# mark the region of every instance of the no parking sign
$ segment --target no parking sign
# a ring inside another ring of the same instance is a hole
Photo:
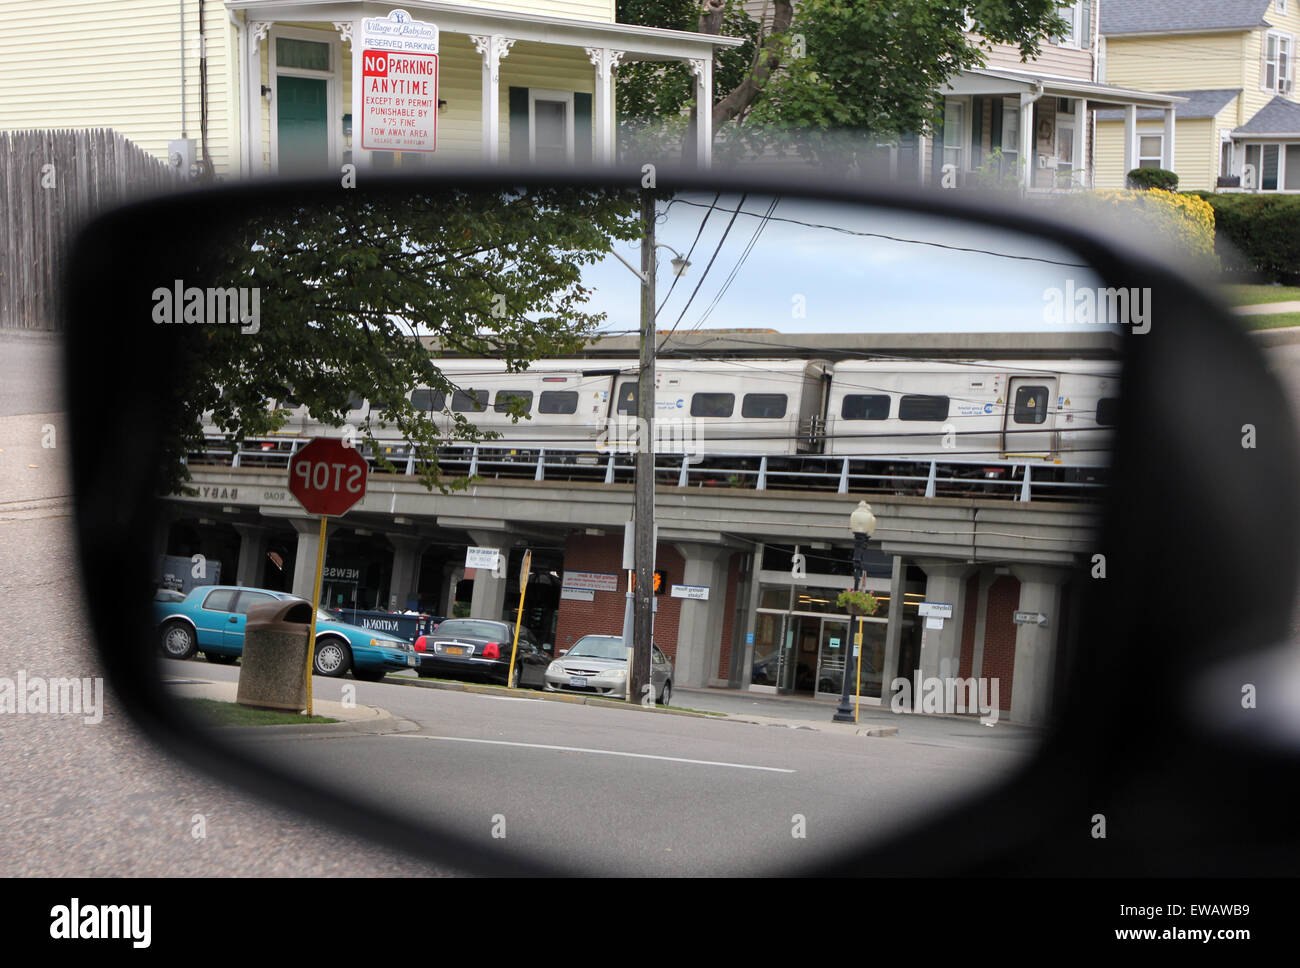
[[[363,18],[361,36],[355,43],[353,74],[355,112],[360,118],[360,148],[367,150],[406,152],[433,152],[436,148],[437,131],[439,30],[435,24],[413,20],[405,10],[393,10],[386,18]]]

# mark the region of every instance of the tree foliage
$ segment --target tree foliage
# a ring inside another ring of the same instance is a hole
[[[270,434],[286,424],[288,409],[268,407],[269,400],[305,405],[313,419],[334,427],[344,426],[351,398],[370,400],[368,413],[356,430],[357,443],[375,445],[375,431],[390,427],[415,445],[425,486],[453,487],[439,473],[435,448],[454,442],[476,442],[485,436],[462,414],[453,414],[453,425],[440,431],[429,412],[418,410],[408,397],[421,386],[450,395],[457,389],[437,368],[436,354],[449,353],[504,360],[510,369],[577,350],[604,318],[585,309],[591,291],[581,283],[583,267],[604,257],[616,239],[639,238],[638,200],[635,191],[550,188],[509,191],[442,191],[370,195],[355,189],[329,198],[287,203],[273,211],[233,217],[223,238],[205,248],[193,275],[216,287],[248,287],[260,292],[258,331],[244,332],[237,326],[191,327],[174,406],[173,469],[165,472],[164,491],[176,490],[186,478],[178,457],[202,448],[204,414],[234,442]],[[382,467],[394,469],[375,448]]]
[[[982,66],[993,43],[1016,46],[1024,61],[1039,54],[1044,40],[1064,30],[1056,0],[1022,0],[1013,4],[991,0],[771,0],[765,25],[747,14],[738,0],[711,0],[703,5],[685,0],[619,0],[617,11],[621,22],[743,36],[748,42],[741,48],[721,48],[715,55],[714,128],[720,142],[747,141],[754,147],[773,137],[816,148],[835,140],[816,136],[836,132],[870,132],[877,138],[931,130],[942,117],[941,87],[961,70]],[[618,98],[625,129],[649,127],[654,116],[677,117],[690,108],[694,90],[684,68],[635,64],[618,72]],[[964,31],[970,16],[975,35]],[[687,7],[699,14],[692,24]]]

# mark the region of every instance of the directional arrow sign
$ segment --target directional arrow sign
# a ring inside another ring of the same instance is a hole
[[[369,465],[355,448],[346,446],[338,439],[317,437],[313,439],[290,459],[288,489],[309,514],[328,516],[341,516],[365,496]]]

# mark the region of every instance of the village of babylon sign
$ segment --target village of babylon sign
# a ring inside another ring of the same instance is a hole
[[[432,152],[436,149],[438,94],[438,65],[439,33],[437,25],[412,19],[407,12],[399,9],[382,18],[362,18],[360,39],[354,39],[354,112],[360,119],[360,148],[367,150],[402,152]]]

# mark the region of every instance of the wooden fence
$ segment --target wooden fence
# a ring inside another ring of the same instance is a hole
[[[59,285],[72,240],[81,224],[99,212],[130,199],[180,189],[185,183],[176,171],[110,129],[0,132],[0,284],[0,329],[56,330],[62,327]]]

